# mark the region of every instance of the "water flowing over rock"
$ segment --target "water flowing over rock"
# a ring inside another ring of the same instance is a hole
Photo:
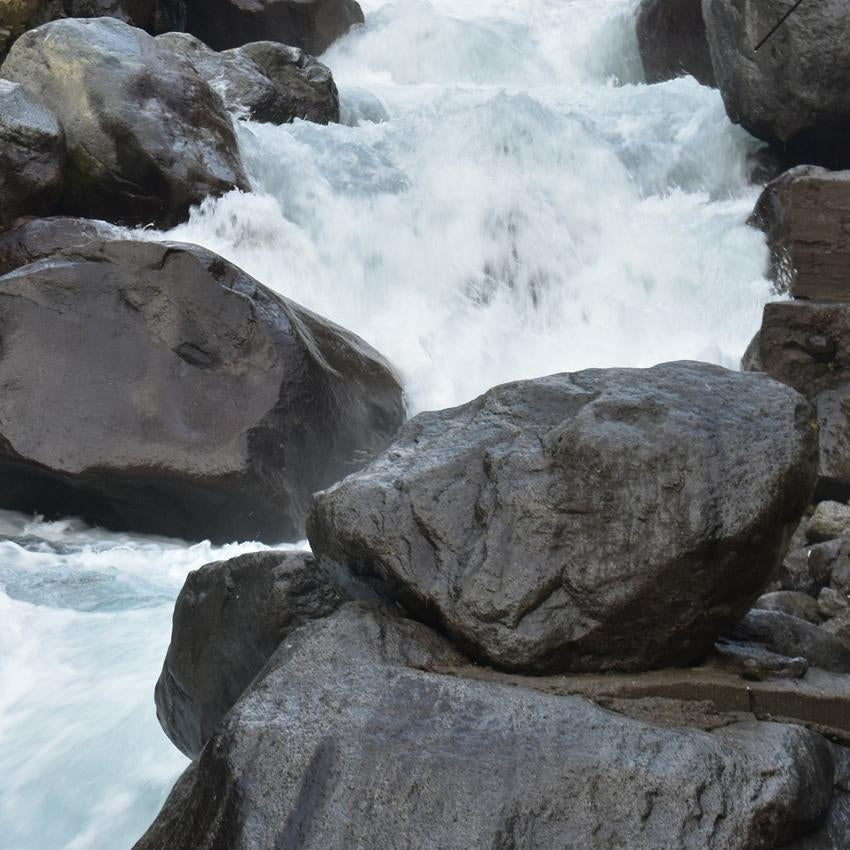
[[[135,850],[170,850],[174,848],[256,850],[277,847],[330,850],[438,847],[445,850],[491,847],[548,850],[555,847],[668,847],[727,850],[778,847],[819,825],[833,796],[834,758],[825,740],[799,727],[765,723],[734,724],[713,733],[653,726],[606,711],[581,698],[551,696],[530,689],[432,672],[466,663],[451,646],[425,626],[352,602],[327,619],[306,626],[291,634],[179,782],[161,813]]]
[[[158,719],[174,744],[189,757],[196,757],[228,712],[287,635],[305,623],[328,616],[348,598],[339,581],[318,566],[309,552],[269,552],[250,553],[224,562],[211,563],[189,574],[175,606],[171,641],[155,693]]]
[[[65,165],[64,133],[55,116],[23,89],[19,84],[0,79],[0,229],[9,225],[20,215],[44,215],[52,213],[60,198]]]
[[[187,0],[188,21],[186,29],[217,51],[265,40],[276,41],[300,48],[314,55],[320,54],[352,27],[364,21],[363,11],[355,0]]]
[[[311,493],[363,465],[387,444],[403,417],[402,392],[384,358],[354,335],[270,291],[214,253],[188,244],[125,242],[96,243],[66,250],[0,277],[0,380],[6,388],[0,401],[0,507],[52,515],[75,515],[110,528],[138,530],[192,539],[277,541],[300,536]]]
[[[847,8],[845,0],[824,0],[802,3],[760,50],[754,50],[788,10],[790,4],[782,0],[704,0],[703,6],[714,72],[730,118],[756,136],[782,148],[799,161],[839,167],[850,165],[847,135],[850,128],[850,92],[847,85],[846,70],[850,65],[850,40],[847,28]]]
[[[57,115],[65,131],[68,155],[62,212],[124,223],[172,225],[185,216],[190,206],[209,196],[249,186],[239,158],[231,121],[220,100],[189,62],[144,32],[112,18],[59,20],[29,31],[19,38],[3,63],[0,75],[19,83]]]
[[[616,669],[633,670],[692,661],[704,655],[722,630],[734,624],[761,594],[783,551],[786,527],[800,519],[814,483],[817,444],[810,409],[800,396],[766,377],[733,373],[710,365],[682,362],[641,370],[595,370],[503,385],[462,407],[418,416],[405,426],[395,443],[368,468],[315,497],[307,531],[314,552],[322,558],[348,565],[425,621],[445,630],[479,659],[504,668],[537,671]]]
[[[159,37],[159,41],[189,59],[198,72],[222,97],[227,108],[235,113],[248,116],[254,121],[281,124],[299,118],[325,124],[338,121],[340,113],[339,97],[330,69],[299,49],[275,42],[259,42],[220,52],[213,51],[192,35],[181,33],[169,33]]]
[[[662,82],[689,73],[703,84],[713,86],[715,81],[702,10],[702,0],[642,0],[637,14],[637,34],[641,57],[648,83]]]

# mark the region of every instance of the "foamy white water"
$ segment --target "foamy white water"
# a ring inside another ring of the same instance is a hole
[[[593,366],[644,365],[688,356],[734,367],[756,328],[768,293],[763,239],[744,224],[758,191],[746,183],[746,157],[757,145],[727,120],[718,93],[688,79],[643,86],[633,31],[634,0],[366,0],[367,26],[338,43],[325,55],[341,90],[346,125],[323,127],[300,122],[282,128],[243,122],[238,131],[256,192],[207,202],[176,230],[144,236],[200,242],[230,258],[271,287],[360,333],[394,362],[416,410],[460,403],[501,381]],[[185,761],[159,730],[153,709],[153,688],[168,641],[173,601],[189,568],[260,547],[249,542],[220,548],[95,531],[75,523],[45,523],[0,513],[0,846],[5,850],[118,850],[129,847],[151,821]]]

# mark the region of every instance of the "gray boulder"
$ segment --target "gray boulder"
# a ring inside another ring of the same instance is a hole
[[[0,69],[0,75],[19,83],[57,115],[66,133],[68,164],[61,210],[70,214],[134,224],[172,225],[187,215],[189,207],[210,195],[249,186],[241,164],[231,120],[219,98],[189,62],[141,30],[112,18],[59,20],[31,30],[18,39]]]
[[[318,566],[310,553],[265,551],[243,555],[227,561],[209,564],[189,574],[175,605],[171,641],[155,691],[158,720],[174,744],[189,757],[196,757],[227,713],[288,634],[305,623],[328,616],[349,598],[342,582]]]
[[[64,134],[55,116],[17,83],[0,79],[0,231],[23,215],[48,215],[53,212],[60,199],[65,167],[65,151]]]
[[[850,531],[850,506],[839,502],[831,501],[823,501],[817,505],[806,527],[806,538],[808,542],[817,543],[835,539]]]
[[[220,52],[213,51],[195,37],[185,33],[167,33],[157,40],[189,59],[199,73],[221,96],[228,110],[260,122],[280,124],[299,118],[325,124],[338,121],[340,114],[339,96],[330,69],[299,49],[275,42],[259,42]]]
[[[767,593],[759,597],[754,606],[759,609],[777,611],[811,622],[816,623],[820,618],[817,601],[810,595],[801,591],[785,590],[781,590]]]
[[[704,85],[715,86],[715,81],[702,10],[702,0],[641,0],[636,25],[639,48],[647,82],[655,83],[690,74]]]
[[[703,0],[703,10],[714,71],[729,117],[756,136],[784,148],[795,160],[837,167],[850,165],[850,150],[847,145],[847,134],[850,127],[850,95],[845,72],[850,65],[850,40],[847,36],[847,8],[845,0],[822,0],[802,3],[763,47],[755,53],[755,48],[789,9],[787,0]]]
[[[290,635],[177,784],[156,821],[136,845],[136,850],[299,848],[303,850],[387,850],[495,848],[546,850],[557,847],[729,850],[777,847],[808,833],[821,823],[832,799],[835,770],[831,750],[823,738],[799,727],[755,722],[733,724],[712,733],[655,726],[603,710],[583,698],[553,696],[526,688],[433,673],[465,662],[450,645],[423,625],[356,603],[348,603],[329,618],[306,625]]]
[[[783,589],[804,592],[816,598],[821,588],[829,584],[835,575],[843,575],[845,570],[850,568],[850,541],[842,539],[835,539],[823,543],[793,548],[784,559],[782,566],[777,575],[778,582]]]
[[[730,372],[711,365],[683,362],[642,370],[593,370],[504,385],[459,408],[420,415],[405,426],[395,443],[366,470],[315,496],[307,536],[318,557],[349,566],[425,622],[444,630],[481,661],[526,672],[611,669],[635,670],[693,662],[706,654],[721,631],[734,625],[762,592],[781,557],[787,528],[797,523],[811,494],[816,468],[816,437],[810,408],[797,393],[763,376]]]
[[[273,542],[302,536],[311,493],[363,465],[388,443],[403,417],[402,390],[386,361],[358,337],[277,295],[214,253],[189,244],[97,241],[62,251],[0,277],[0,385],[0,507],[50,515],[77,515],[102,526],[195,539],[262,539]]]
[[[363,13],[356,0],[186,0],[188,18],[186,29],[216,50],[222,50],[264,40],[276,41],[300,48],[313,55],[319,55],[352,27],[364,21]]]

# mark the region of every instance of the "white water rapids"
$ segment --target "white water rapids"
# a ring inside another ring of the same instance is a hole
[[[198,242],[225,255],[269,286],[360,334],[388,357],[403,377],[413,410],[453,405],[505,380],[594,366],[644,365],[690,357],[735,366],[760,320],[761,307],[769,297],[763,238],[744,224],[758,191],[746,183],[746,157],[757,145],[727,120],[719,94],[688,79],[643,86],[633,28],[634,0],[362,0],[368,24],[325,54],[340,87],[346,125],[324,127],[302,122],[282,127],[241,123],[240,138],[256,192],[207,202],[167,238]],[[118,850],[129,847],[151,821],[185,762],[160,731],[154,715],[153,688],[168,641],[173,601],[189,569],[260,546],[248,542],[220,548],[93,531],[73,521],[48,523],[0,513],[0,846],[5,850]]]

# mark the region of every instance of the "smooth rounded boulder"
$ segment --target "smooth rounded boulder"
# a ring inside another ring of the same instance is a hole
[[[218,96],[186,60],[143,31],[109,17],[93,19],[66,19],[45,24],[19,37],[0,69],[0,76],[18,82],[56,114],[65,131],[68,161],[60,212],[121,223],[171,226],[187,216],[190,206],[211,195],[250,188],[241,163],[231,119]]]
[[[583,698],[548,694],[528,687],[470,678],[477,671],[444,640],[425,626],[361,603],[348,603],[328,618],[307,624],[289,635],[175,787],[156,820],[134,850],[298,848],[302,850],[399,850],[403,848],[552,850],[556,848],[680,848],[684,850],[756,850],[782,846],[820,826],[833,798],[834,758],[827,740],[799,726],[755,722],[729,723],[713,732],[655,725],[607,711]]]
[[[65,141],[63,131],[55,115],[17,83],[0,78],[0,229],[7,227],[21,215],[49,215],[56,207],[60,199],[65,170]]]
[[[755,50],[790,9],[787,0],[704,0],[703,9],[714,71],[729,116],[755,136],[780,147],[795,161],[838,167],[850,166],[850,149],[846,143],[850,126],[850,89],[847,84],[846,70],[850,65],[850,40],[847,29],[847,5],[845,0],[823,0],[801,3],[762,47]]]
[[[219,93],[228,109],[238,116],[244,116],[258,122],[281,124],[300,119],[326,124],[339,121],[340,113],[339,95],[330,69],[300,49],[274,42],[259,42],[220,52],[214,51],[194,36],[184,33],[167,33],[157,40],[186,57],[201,75]]]
[[[199,38],[215,50],[223,50],[259,41],[270,40],[300,48],[313,55],[319,55],[352,27],[364,22],[363,12],[356,0],[187,0],[187,21],[186,30]]]
[[[358,337],[269,290],[226,260],[197,246],[167,243],[117,241],[97,242],[59,252],[0,277],[0,384],[0,507],[51,516],[70,515],[110,528],[218,541],[259,539],[274,542],[301,538],[311,493],[364,464],[386,446],[403,418],[402,388],[385,360]]]
[[[787,530],[797,523],[812,494],[817,468],[817,441],[810,405],[795,391],[762,375],[736,373],[706,364],[681,361],[644,370],[592,370],[506,384],[459,408],[419,415],[409,422],[389,449],[370,466],[316,496],[308,522],[308,537],[318,557],[347,565],[422,620],[446,632],[479,661],[522,672],[633,670],[695,662],[709,652],[717,636],[740,619],[766,586],[783,553]]]

